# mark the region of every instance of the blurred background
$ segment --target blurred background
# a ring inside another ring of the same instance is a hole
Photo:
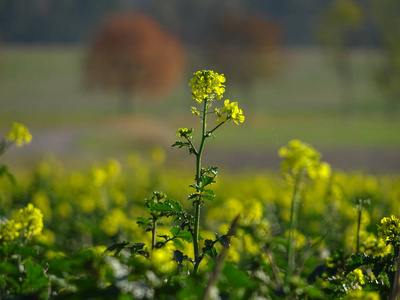
[[[205,158],[208,164],[223,166],[229,169],[275,169],[279,167],[278,149],[294,138],[313,144],[334,168],[382,173],[400,172],[400,2],[396,0],[237,0],[203,1],[169,0],[0,0],[0,132],[2,137],[10,130],[13,121],[21,122],[29,128],[33,136],[31,145],[5,154],[3,158],[14,170],[28,168],[46,156],[52,155],[70,168],[79,168],[110,157],[123,158],[132,152],[149,153],[155,148],[164,150],[168,164],[172,166],[190,164],[192,159],[183,150],[171,149],[178,127],[199,127],[198,120],[189,110],[194,104],[188,84],[193,72],[207,68],[226,75],[226,98],[239,102],[247,119],[239,126],[232,123],[216,132],[216,139],[209,142]]]

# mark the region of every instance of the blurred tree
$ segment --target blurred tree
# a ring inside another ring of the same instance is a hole
[[[396,0],[371,0],[373,17],[374,20],[379,33],[380,41],[383,51],[384,59],[377,75],[377,83],[386,96],[387,102],[387,109],[390,114],[393,114],[397,112],[400,106],[400,36],[399,32],[400,24],[400,1]]]
[[[218,22],[214,25],[209,38],[210,43],[208,56],[213,69],[218,70],[226,75],[230,82],[239,87],[247,89],[246,94],[251,93],[252,88],[252,84],[259,80],[263,80],[277,73],[281,65],[281,59],[282,31],[280,26],[276,23],[264,17],[252,15],[241,16],[232,14],[218,19]],[[255,100],[255,94],[248,97]],[[255,109],[255,103],[253,103],[251,108]]]
[[[340,80],[342,88],[342,109],[344,113],[353,113],[355,109],[355,105],[353,79],[350,50],[354,35],[361,29],[364,18],[362,10],[358,3],[353,0],[335,0],[322,12],[319,30],[317,33],[318,40],[324,45],[330,48],[331,50],[338,76]]]
[[[90,46],[88,52],[86,66],[86,80],[89,85],[115,89],[122,93],[120,105],[121,111],[130,110],[133,96],[152,96],[159,93],[167,92],[179,79],[184,69],[185,57],[183,47],[177,38],[163,30],[157,22],[148,16],[141,14],[132,14],[115,14],[109,17],[99,29]]]

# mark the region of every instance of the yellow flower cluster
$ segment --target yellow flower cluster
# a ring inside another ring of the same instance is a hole
[[[293,140],[289,142],[288,147],[284,146],[280,148],[279,153],[279,157],[285,158],[281,165],[282,173],[289,174],[295,177],[302,172],[306,172],[307,175],[312,179],[327,179],[330,175],[330,165],[324,162],[320,162],[320,153],[315,150],[312,146],[302,142],[298,140]]]
[[[94,186],[99,187],[103,186],[109,179],[114,178],[119,175],[121,171],[121,167],[119,162],[118,161],[114,159],[110,159],[105,166],[106,167],[94,167],[91,172],[91,174]]]
[[[25,238],[29,238],[33,236],[38,235],[42,232],[43,226],[43,215],[40,210],[34,207],[30,202],[25,208],[19,210],[18,214],[14,218],[15,221],[22,224],[22,233]]]
[[[224,101],[224,107],[220,109],[215,109],[215,113],[217,116],[217,122],[224,122],[230,119],[232,119],[237,125],[239,121],[242,124],[245,119],[241,109],[238,108],[238,103],[236,102],[228,103],[231,101],[227,99],[227,100]],[[226,116],[222,115],[226,113]]]
[[[349,290],[347,295],[343,298],[346,300],[379,300],[381,299],[378,293],[377,292],[360,290]]]
[[[23,125],[17,122],[14,122],[13,125],[12,129],[7,135],[7,139],[8,137],[9,141],[14,142],[14,140],[18,148],[19,147],[20,147],[31,142],[32,136],[27,128]]]
[[[178,267],[176,262],[174,261],[173,256],[173,251],[170,251],[167,246],[167,248],[157,249],[152,252],[151,261],[156,270],[160,273],[165,274],[171,274],[176,271],[177,267]]]
[[[200,104],[204,99],[213,100],[220,100],[223,96],[224,91],[225,93],[225,85],[222,84],[226,81],[224,74],[219,74],[210,70],[202,70],[204,71],[199,71],[193,74],[194,75],[189,84],[192,88],[192,98],[196,100]]]
[[[394,246],[399,246],[400,244],[400,220],[393,215],[390,216],[392,217],[386,217],[381,220],[381,225],[378,225],[378,234],[381,238],[385,240],[387,244],[391,244]]]
[[[358,269],[356,269],[348,274],[347,276],[352,282],[353,283],[361,290],[361,286],[359,285],[363,285],[365,284],[365,280],[364,275],[361,270],[357,268]]]
[[[189,137],[189,136],[193,131],[195,129],[191,128],[190,129],[186,128],[179,128],[176,134],[179,137]]]
[[[14,240],[19,237],[27,239],[40,234],[43,228],[43,216],[40,210],[36,208],[31,204],[27,204],[29,205],[23,209],[20,209],[13,219],[7,222],[0,225],[0,241],[2,244],[6,244]]]

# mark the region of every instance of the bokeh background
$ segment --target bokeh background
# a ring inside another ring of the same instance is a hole
[[[0,132],[3,137],[10,129],[13,121],[21,122],[31,130],[33,137],[32,145],[7,153],[3,157],[14,171],[27,169],[49,154],[71,168],[80,168],[111,157],[123,158],[132,152],[150,153],[154,148],[163,149],[170,167],[190,164],[190,158],[181,150],[171,148],[178,127],[196,127],[199,120],[190,113],[190,106],[194,105],[188,84],[193,72],[203,69],[212,69],[227,76],[226,98],[240,103],[247,120],[238,126],[233,123],[223,127],[209,144],[205,158],[207,163],[233,169],[275,169],[279,167],[278,149],[294,138],[313,144],[334,168],[382,173],[400,172],[400,2],[396,0],[237,0],[203,1],[169,0],[0,0]]]

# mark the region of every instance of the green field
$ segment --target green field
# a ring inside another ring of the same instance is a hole
[[[84,58],[84,47],[3,46],[1,50],[0,81],[0,131],[3,135],[15,120],[21,122],[31,129],[34,139],[30,147],[7,156],[12,161],[17,160],[35,161],[45,153],[52,152],[62,160],[80,163],[112,156],[123,156],[132,151],[145,151],[151,147],[160,146],[168,149],[173,142],[176,129],[183,126],[188,127],[197,121],[190,113],[189,107],[193,105],[187,83],[200,60],[189,57],[187,73],[181,84],[170,95],[153,99],[139,99],[134,105],[134,113],[120,117],[118,113],[118,93],[111,91],[93,91],[85,89],[82,73]],[[340,80],[335,72],[331,57],[318,48],[294,48],[283,51],[281,71],[276,76],[267,80],[254,83],[252,87],[229,86],[229,74],[227,74],[227,98],[240,102],[247,120],[238,127],[234,124],[224,127],[209,147],[222,155],[231,151],[245,151],[249,153],[276,152],[279,147],[295,137],[324,150],[347,149],[354,151],[382,151],[384,157],[386,148],[392,151],[400,148],[400,118],[389,117],[385,112],[385,100],[374,84],[374,73],[379,63],[379,55],[374,51],[356,50],[351,54],[354,73],[354,112],[344,114]]]

